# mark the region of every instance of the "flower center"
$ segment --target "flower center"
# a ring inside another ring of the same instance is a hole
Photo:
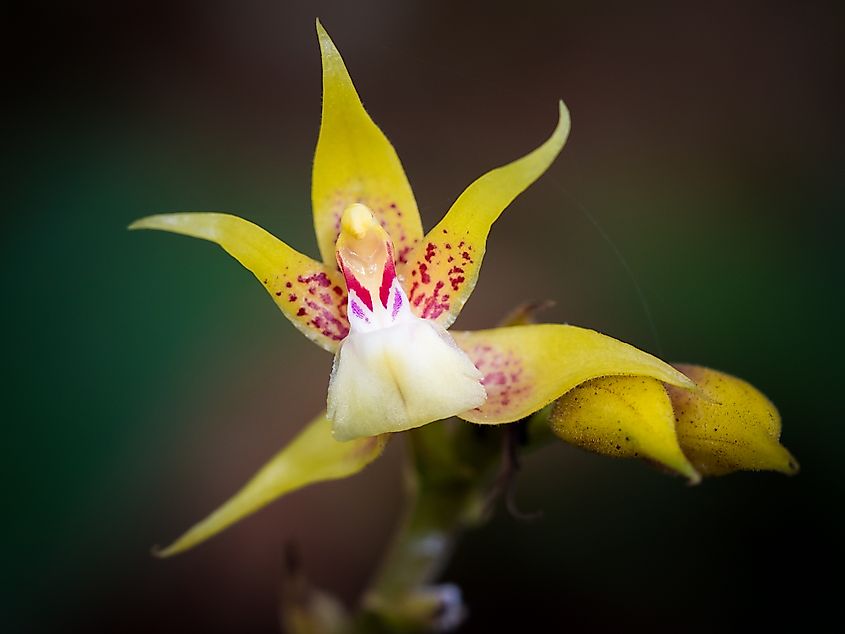
[[[347,209],[341,218],[341,229],[336,248],[336,255],[339,266],[345,277],[348,291],[348,316],[352,332],[368,332],[393,325],[399,320],[412,317],[407,296],[398,281],[395,270],[392,241],[387,233],[378,223],[369,209],[361,204],[354,204]]]
[[[417,317],[411,310],[407,297],[396,276],[391,239],[366,206],[355,203],[344,212],[336,245],[336,257],[347,284],[350,333],[342,343],[335,359],[328,395],[328,416],[332,421],[335,438],[342,440],[410,429],[478,407],[486,401],[486,393],[481,383],[482,375],[445,330],[434,322]]]

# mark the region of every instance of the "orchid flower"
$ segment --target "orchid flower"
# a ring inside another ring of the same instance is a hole
[[[327,408],[265,466],[237,495],[158,554],[165,556],[184,551],[286,493],[312,483],[354,475],[380,455],[389,436],[452,417],[481,426],[518,422],[555,403],[547,419],[553,431],[571,442],[599,451],[606,445],[619,448],[604,453],[645,457],[697,481],[699,473],[680,447],[672,402],[715,404],[719,397],[706,396],[687,373],[627,344],[594,331],[569,325],[526,323],[471,332],[449,330],[478,281],[491,226],[514,199],[544,173],[562,149],[570,129],[569,112],[560,101],[557,125],[544,143],[518,160],[486,173],[466,188],[439,222],[425,234],[412,191],[395,150],[364,109],[337,48],[318,21],[317,28],[322,57],[323,97],[321,125],[313,168],[313,218],[321,260],[310,258],[245,219],[222,213],[176,213],[150,216],[132,223],[131,229],[155,229],[192,236],[216,243],[253,273],[285,316],[309,339],[335,356],[328,384]],[[768,437],[778,446],[779,421]]]

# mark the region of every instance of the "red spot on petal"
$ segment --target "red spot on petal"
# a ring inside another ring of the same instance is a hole
[[[427,270],[427,265],[422,263],[419,265],[419,269],[422,283],[427,284],[431,282],[431,277]]]
[[[411,245],[407,245],[400,249],[398,253],[398,261],[404,264],[406,264],[408,261],[407,257],[413,247]],[[404,242],[404,236],[403,239]]]
[[[307,276],[303,276],[301,275],[297,277],[297,281],[301,283],[306,284],[313,282],[317,284],[322,287],[327,287],[331,286],[331,281],[328,277],[325,272],[320,272]]]
[[[436,246],[432,243],[428,243],[426,246],[426,252],[424,258],[430,264],[432,260],[436,253]]]

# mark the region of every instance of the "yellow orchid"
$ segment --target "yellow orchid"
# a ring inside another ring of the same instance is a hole
[[[617,412],[637,411],[636,417],[626,416],[626,425],[637,429],[638,453],[697,480],[702,461],[688,460],[680,447],[666,386],[673,390],[672,401],[711,399],[686,373],[638,349],[597,332],[568,325],[523,323],[474,332],[447,332],[474,289],[486,249],[487,236],[502,211],[549,167],[564,145],[571,126],[568,111],[561,101],[558,124],[547,141],[524,157],[481,176],[460,195],[439,223],[424,234],[414,196],[395,150],[364,109],[337,48],[318,21],[317,28],[322,55],[323,99],[321,126],[313,168],[312,198],[314,224],[322,262],[306,256],[245,219],[222,213],[178,213],[150,216],[132,223],[130,229],[157,229],[214,241],[255,275],[284,315],[309,339],[336,356],[328,385],[327,408],[265,466],[233,498],[158,554],[168,556],[192,547],[283,494],[312,483],[354,475],[381,454],[389,435],[455,416],[478,425],[499,425],[539,416],[561,437],[586,447],[583,418],[573,415],[578,397],[599,392],[591,382],[636,377],[647,387],[647,395],[623,391],[624,382],[600,387],[613,398],[580,401],[608,430],[595,430],[595,437],[606,439],[621,431],[609,430]],[[648,405],[631,409],[631,398]]]

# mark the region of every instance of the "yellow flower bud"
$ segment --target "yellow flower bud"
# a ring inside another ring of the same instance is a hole
[[[682,452],[676,434],[672,406],[663,383],[646,376],[606,376],[585,382],[563,395],[556,403],[549,419],[553,432],[567,442],[592,452],[617,457],[640,458],[652,461],[683,475],[692,483],[700,482],[700,476]]]
[[[668,387],[675,414],[678,438],[684,452],[698,471],[705,475],[722,475],[741,470],[771,470],[793,475],[799,471],[798,463],[788,450],[780,444],[781,420],[777,409],[763,394],[747,382],[735,377],[703,367],[690,365],[677,365],[679,369],[696,382],[701,391],[697,393]]]

